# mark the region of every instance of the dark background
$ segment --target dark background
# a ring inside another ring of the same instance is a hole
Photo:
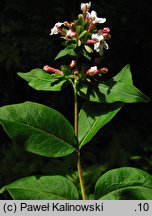
[[[54,58],[61,47],[57,40],[53,37],[49,36],[50,30],[56,22],[76,19],[80,12],[80,3],[84,1],[74,0],[70,1],[66,0],[56,0],[55,2],[48,0],[39,1],[33,0],[26,1],[16,0],[1,0],[0,5],[0,106],[9,104],[18,103],[26,101],[34,101],[48,105],[58,110],[68,118],[72,123],[73,115],[73,106],[71,97],[72,93],[70,87],[59,93],[45,92],[39,92],[31,88],[22,79],[17,76],[17,72],[27,72],[32,69],[38,67],[42,68],[44,64],[55,65]],[[151,56],[152,50],[152,36],[151,32],[152,24],[152,8],[148,0],[97,0],[92,2],[91,9],[97,11],[99,17],[106,17],[107,21],[102,27],[110,27],[112,38],[109,43],[110,49],[105,53],[104,66],[108,67],[112,75],[118,73],[126,64],[130,63],[135,86],[152,99],[152,60]],[[127,104],[117,115],[110,124],[106,125],[84,149],[82,153],[84,172],[89,192],[92,192],[91,186],[103,172],[112,168],[124,166],[133,166],[147,171],[152,174],[152,133],[151,104],[137,103],[139,104]],[[74,155],[59,159],[48,159],[25,152],[23,147],[13,143],[1,129],[0,158],[0,186],[7,184],[16,179],[25,176],[36,174],[67,174],[76,184],[77,180],[77,175],[74,171],[75,167],[75,160]]]

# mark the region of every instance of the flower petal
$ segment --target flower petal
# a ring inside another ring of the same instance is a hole
[[[61,27],[63,23],[59,22],[58,23],[57,22],[51,30],[50,36],[51,35],[58,34],[59,32],[58,28],[60,28]]]
[[[104,41],[104,37],[102,33],[98,33],[96,34],[92,34],[92,39],[98,42],[102,41],[103,39]]]
[[[109,49],[109,45],[105,42],[107,41],[104,41],[103,45],[105,49]]]
[[[89,10],[91,6],[91,2],[87,3],[81,3],[81,7],[80,5],[82,11],[84,12],[89,11]]]
[[[106,18],[96,18],[95,23],[105,23],[106,22]]]

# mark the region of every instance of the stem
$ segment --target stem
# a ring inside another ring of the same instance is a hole
[[[79,178],[81,191],[82,193],[82,199],[85,200],[86,200],[86,196],[84,184],[83,180],[82,171],[81,165],[80,154],[80,149],[78,149],[77,154],[78,158],[77,159],[77,166]]]
[[[75,135],[78,139],[78,102],[77,97],[76,84],[74,86],[74,125]]]
[[[84,184],[83,179],[81,164],[80,153],[80,149],[78,145],[77,154],[77,166],[79,178],[81,191],[82,195],[82,199],[85,200],[86,200],[86,196]],[[76,137],[78,138],[78,100],[77,98],[76,83],[77,82],[76,79],[73,85],[74,91],[74,128]]]

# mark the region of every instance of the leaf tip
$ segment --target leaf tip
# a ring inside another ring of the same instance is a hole
[[[142,102],[148,103],[151,102],[151,99],[147,96],[145,94]]]
[[[0,194],[4,193],[6,190],[6,186],[2,187],[0,190]]]
[[[23,72],[17,72],[17,75],[21,77],[22,73]]]

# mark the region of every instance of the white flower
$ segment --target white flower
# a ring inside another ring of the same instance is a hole
[[[102,41],[103,39],[104,41],[104,37],[102,33],[98,33],[96,34],[92,34],[92,39],[98,42]]]
[[[55,25],[51,30],[51,34],[49,35],[58,34],[59,33],[59,29],[62,25],[64,23],[59,22],[55,24]]]
[[[92,40],[96,41],[96,43],[94,45],[94,49],[97,53],[98,51],[100,56],[101,55],[102,57],[103,53],[103,48],[108,49],[109,47],[104,38],[103,34],[102,33],[98,33],[96,34],[92,34]]]
[[[66,38],[73,37],[77,38],[75,37],[77,37],[77,33],[71,30],[68,30],[66,34]]]
[[[91,13],[87,12],[89,13],[87,13],[88,17],[93,24],[99,23],[103,23],[106,22],[106,18],[99,18],[97,17],[97,13],[95,11],[91,11]]]
[[[85,12],[89,11],[89,10],[91,6],[91,2],[87,3],[81,3],[81,7],[80,5],[82,11]]]

